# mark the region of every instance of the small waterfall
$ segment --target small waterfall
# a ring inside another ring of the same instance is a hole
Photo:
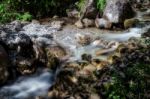
[[[6,99],[25,99],[29,97],[42,96],[46,94],[53,83],[54,79],[54,74],[52,74],[49,70],[45,69],[41,70],[41,69],[33,75],[22,76],[17,79],[12,85],[8,85],[1,88],[0,93],[0,98],[3,99],[3,98]]]

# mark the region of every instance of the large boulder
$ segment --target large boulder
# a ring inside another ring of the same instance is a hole
[[[123,23],[125,19],[128,19],[133,17],[134,16],[134,12],[129,2],[127,1],[129,0],[107,0],[106,9],[105,7],[103,17],[105,18],[109,21],[113,23]]]
[[[35,57],[36,52],[35,52],[33,47],[33,43],[28,35],[27,35],[23,33],[16,33],[9,31],[11,32],[8,32],[2,31],[0,35],[0,41],[5,45],[7,50],[10,57],[11,65],[16,67],[13,69],[17,69],[18,72],[22,74],[26,74],[31,73],[34,71],[35,67],[34,67],[35,65],[34,64],[36,60]]]
[[[47,58],[47,67],[51,69],[52,70],[56,70],[57,68],[58,67],[59,67],[61,60],[62,58],[63,60],[63,56],[64,58],[67,54],[66,50],[62,47],[60,46],[55,45],[53,46],[49,46],[45,48],[45,50]]]
[[[2,45],[0,45],[0,84],[2,84],[6,82],[8,78],[8,76],[9,74],[7,69],[9,65],[9,58],[7,53]]]

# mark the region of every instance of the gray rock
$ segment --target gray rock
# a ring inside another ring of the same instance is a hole
[[[91,27],[95,26],[94,20],[92,19],[84,18],[83,21],[84,26],[87,27]]]
[[[133,17],[134,15],[134,11],[132,10],[132,6],[131,8],[129,1],[128,3],[128,0],[107,0],[106,8],[105,8],[103,16],[104,18],[109,19],[107,20],[113,23],[123,23],[125,19],[128,19]]]
[[[69,9],[67,12],[68,17],[73,18],[79,18],[79,11],[78,11],[75,9]]]
[[[22,26],[23,26],[21,22],[17,20],[14,21],[6,25],[5,28],[6,28],[12,31],[12,32],[16,32],[22,30]]]
[[[112,23],[107,20],[103,18],[96,18],[95,23],[95,24],[97,28],[101,28],[110,29],[112,25]]]

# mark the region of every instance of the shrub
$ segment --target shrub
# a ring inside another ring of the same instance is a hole
[[[100,12],[104,12],[103,11],[106,5],[106,0],[96,0],[97,8]]]
[[[25,21],[29,21],[33,18],[32,17],[28,12],[18,12],[14,9],[10,7],[12,6],[8,5],[10,4],[9,0],[1,2],[0,3],[0,23],[3,23],[12,21],[16,19]]]

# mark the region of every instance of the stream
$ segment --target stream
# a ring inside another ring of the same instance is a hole
[[[63,27],[63,30],[59,31],[55,28],[49,27],[48,25],[44,25],[32,23],[24,26],[23,28],[24,30],[19,33],[24,33],[31,37],[32,40],[36,40],[41,43],[46,45],[50,45],[54,43],[52,39],[51,40],[51,36],[53,36],[55,40],[65,48],[70,51],[71,55],[70,56],[69,61],[73,61],[80,60],[82,54],[86,53],[91,54],[93,58],[99,58],[103,60],[107,60],[107,55],[96,56],[95,54],[94,54],[96,50],[100,49],[101,47],[94,46],[93,43],[90,44],[86,46],[81,46],[77,43],[75,39],[75,35],[79,33],[85,35],[90,35],[90,37],[95,38],[99,37],[105,40],[109,41],[113,41],[122,42],[126,41],[132,37],[141,37],[141,34],[146,32],[150,27],[150,20],[149,22],[145,22],[137,25],[136,27],[130,28],[127,30],[122,31],[102,30],[95,28],[78,29],[73,25],[67,25]],[[0,88],[0,99],[33,99],[33,97],[38,96],[44,96],[48,91],[48,90],[52,85],[55,80],[55,74],[53,73],[49,70],[45,69],[39,69],[32,75],[22,76],[15,80],[12,84],[6,85]],[[143,12],[138,14],[137,18],[141,19],[139,20],[144,20],[142,16],[143,14],[148,13],[148,11],[144,13]]]

